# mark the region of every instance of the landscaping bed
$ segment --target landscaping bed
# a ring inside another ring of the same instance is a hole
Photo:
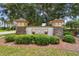
[[[35,43],[33,40],[32,43],[28,44],[26,44],[26,41],[25,43],[23,42],[24,43],[20,42],[22,44],[15,44],[17,43],[13,40],[11,40],[9,39],[13,39],[11,38],[16,39],[13,35],[14,35],[16,34],[12,34],[12,36],[8,35],[4,35],[8,38],[10,38],[8,39],[9,41],[6,42],[5,37],[0,38],[0,55],[9,55],[7,56],[12,55],[16,55],[14,56],[21,55],[19,56],[25,55],[23,56],[27,55],[26,56],[32,55],[31,56],[35,55],[42,56],[46,55],[44,56],[48,55],[46,56],[53,56],[51,55],[56,56],[73,56],[71,55],[76,56],[78,55],[79,57],[79,38],[74,37],[75,39],[75,43],[74,44],[62,41],[60,38],[60,40],[53,36],[52,37],[53,40],[54,38],[53,42],[54,42],[58,41],[59,43],[58,44],[50,43],[50,40],[52,41],[50,38],[49,43],[49,45],[48,43],[47,45],[48,41],[43,41],[43,43],[39,43],[41,44],[40,45]],[[36,39],[37,37],[39,42],[39,39],[43,40],[44,38],[48,40],[47,38],[49,37],[47,36],[46,35],[42,37],[41,35],[41,38],[38,38],[40,36],[38,35],[37,34]],[[23,38],[24,40],[24,37],[28,38],[29,40],[30,38],[24,35],[24,36],[22,35],[18,38],[22,39]],[[35,39],[36,38],[32,36],[31,39]],[[44,42],[45,43],[46,42],[46,46],[45,44],[43,45]],[[27,42],[26,38],[24,41],[26,40]],[[56,39],[58,40],[55,40]]]
[[[60,40],[60,44],[53,45],[51,44],[45,46],[41,46],[34,44],[28,44],[30,45],[22,44],[16,44],[13,42],[9,42],[5,43],[7,42],[3,39],[5,38],[0,38],[0,46],[7,46],[11,47],[24,48],[53,48],[60,49],[65,51],[78,52],[79,52],[79,38],[76,38],[75,36],[76,42],[77,43],[73,44],[67,43]]]
[[[30,44],[43,45],[55,44],[59,44],[60,42],[60,38],[56,36],[50,36],[41,34],[43,35],[39,34],[33,35],[19,35],[13,34],[15,35],[7,35],[5,38],[6,42],[15,42],[17,44]]]

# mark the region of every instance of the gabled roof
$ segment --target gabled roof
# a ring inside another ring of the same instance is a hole
[[[27,22],[28,24],[28,21],[26,19],[22,18],[18,19],[16,19],[15,22]]]
[[[49,22],[56,23],[61,23],[65,21],[63,20],[56,19],[54,20],[49,21]]]

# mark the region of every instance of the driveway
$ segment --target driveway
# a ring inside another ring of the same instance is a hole
[[[5,32],[0,32],[0,35],[8,34],[12,34],[17,32],[15,31],[7,31]]]

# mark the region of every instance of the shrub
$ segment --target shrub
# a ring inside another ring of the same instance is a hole
[[[65,35],[63,41],[70,43],[75,43],[75,38],[71,35]]]
[[[59,38],[55,36],[50,36],[41,34],[37,34],[35,35],[10,35],[6,36],[6,41],[8,42],[12,42],[13,41],[17,44],[32,44],[43,45],[54,44],[58,44],[59,42]]]
[[[35,41],[34,39],[35,43],[35,44],[40,45],[48,45],[49,43],[49,36],[45,35],[35,35]]]
[[[15,35],[6,35],[5,39],[7,43],[8,42],[12,42],[15,41],[16,37]]]
[[[15,43],[16,42],[18,44],[31,44],[32,42],[32,40],[31,35],[19,35],[17,36],[16,37]]]
[[[68,31],[64,32],[64,35],[72,35],[72,33],[70,32],[66,32]]]
[[[60,37],[54,36],[50,36],[50,44],[59,44],[60,43],[59,38]]]

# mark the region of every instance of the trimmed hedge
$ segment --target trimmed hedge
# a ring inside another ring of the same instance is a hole
[[[35,41],[34,39],[35,43],[35,44],[40,45],[48,45],[49,43],[49,36],[45,35],[35,35]]]
[[[17,35],[16,38],[15,42],[18,44],[31,44],[32,42],[32,40],[31,35]]]
[[[6,42],[12,42],[16,40],[16,36],[14,35],[7,35],[5,38]]]
[[[43,45],[54,44],[58,44],[59,42],[59,38],[55,36],[51,36],[40,34],[36,34],[38,35],[12,35],[6,36],[6,39],[4,39],[8,42],[12,42],[13,41],[17,44],[32,44]]]
[[[71,43],[75,43],[75,38],[71,35],[65,35],[63,41],[66,42]]]
[[[55,36],[50,36],[50,40],[49,38],[50,42],[50,44],[59,44],[59,42],[60,44],[59,37]]]
[[[64,35],[72,35],[72,32],[70,32],[66,31],[65,33],[64,31]]]

